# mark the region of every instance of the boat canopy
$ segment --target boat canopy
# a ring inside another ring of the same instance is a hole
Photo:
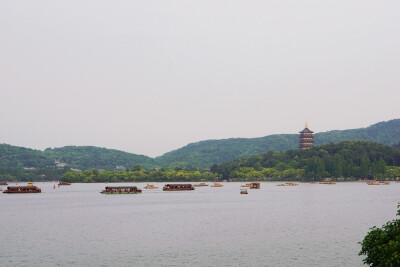
[[[137,187],[135,186],[121,186],[117,187],[105,187],[106,191],[107,189],[109,190],[113,190],[118,189],[116,190],[125,189],[137,189]]]
[[[38,188],[35,186],[8,186],[7,189],[15,189],[13,190],[18,189],[27,189]]]

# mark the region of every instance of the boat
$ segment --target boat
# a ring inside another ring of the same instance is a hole
[[[32,182],[28,182],[27,185],[28,186],[34,186]]]
[[[278,184],[275,186],[286,186],[286,184]]]
[[[210,187],[222,187],[225,186],[219,183],[213,183],[215,184]]]
[[[331,181],[327,181],[325,182],[321,182],[318,184],[337,184],[335,182]]]
[[[287,186],[298,186],[300,185],[295,183],[289,182],[285,183],[286,185]]]
[[[247,189],[241,189],[240,194],[248,194]]]
[[[71,183],[67,182],[59,182],[58,186],[69,185],[71,185]]]
[[[366,183],[369,185],[381,185],[381,184],[375,181],[371,182]]]
[[[241,185],[241,187],[250,187],[251,185],[251,183],[247,183],[249,184]]]
[[[199,187],[210,186],[208,184],[204,183],[198,183],[200,184],[196,184],[192,185],[195,187]]]
[[[155,186],[150,184],[148,184],[143,188],[148,189],[157,189],[159,188]]]
[[[195,188],[190,184],[167,184],[163,187],[163,191],[183,191],[194,190]]]
[[[250,189],[260,189],[260,183],[251,183]]]
[[[391,184],[387,181],[380,181],[379,183],[382,185],[388,185]]]
[[[35,186],[31,185],[29,186],[11,186],[7,187],[7,189],[2,193],[41,193],[41,189]]]
[[[137,188],[136,186],[121,186],[117,187],[105,187],[105,189],[99,193],[106,194],[137,194],[142,192],[142,190]]]
[[[0,182],[0,185],[7,185],[9,184],[5,181],[1,181],[3,182]]]

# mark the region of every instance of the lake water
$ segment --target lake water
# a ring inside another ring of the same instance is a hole
[[[274,183],[261,183],[261,189],[248,190],[248,195],[240,195],[240,183],[226,183],[222,188],[200,187],[193,191],[181,192],[162,192],[162,183],[155,183],[160,189],[148,190],[142,188],[146,184],[134,184],[143,189],[142,194],[132,195],[105,195],[98,193],[107,185],[103,184],[76,184],[53,189],[54,183],[36,183],[42,190],[42,194],[0,194],[0,266],[362,266],[362,257],[358,256],[360,246],[357,242],[361,241],[372,225],[381,226],[389,220],[394,219],[400,197],[400,183],[378,186],[371,186],[356,182],[332,185],[312,184],[301,184],[295,187],[279,187]]]

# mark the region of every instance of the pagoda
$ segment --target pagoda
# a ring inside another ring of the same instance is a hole
[[[308,149],[314,146],[314,139],[313,134],[314,132],[309,129],[306,121],[305,128],[300,132],[299,143],[299,149]]]

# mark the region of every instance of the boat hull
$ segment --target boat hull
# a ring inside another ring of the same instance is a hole
[[[189,188],[191,189],[163,189],[163,191],[190,191],[195,189],[193,188]]]
[[[101,192],[99,193],[106,194],[140,194],[143,192]]]
[[[148,185],[148,186],[143,187],[146,189],[158,189],[158,187],[152,185]]]
[[[15,194],[21,194],[36,193],[41,193],[41,191],[31,192],[8,192],[7,190],[2,193]]]

